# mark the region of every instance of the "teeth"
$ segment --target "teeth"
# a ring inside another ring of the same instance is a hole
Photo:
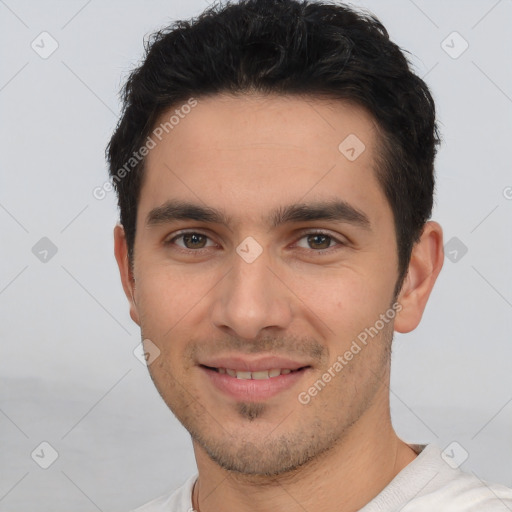
[[[269,371],[264,371],[266,370],[262,371],[252,372],[252,379],[258,379],[256,380],[264,379],[268,379],[269,377]]]
[[[287,375],[293,371],[289,369],[282,369],[276,368],[268,370],[257,371],[253,372],[245,371],[238,371],[233,369],[223,368],[217,368],[217,371],[221,374],[227,374],[232,377],[236,377],[238,379],[247,380],[251,379],[258,380],[262,380],[276,377],[280,375]]]

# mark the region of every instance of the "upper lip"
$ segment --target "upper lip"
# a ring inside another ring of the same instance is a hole
[[[254,372],[272,369],[285,369],[296,370],[303,367],[310,366],[306,363],[295,361],[287,358],[275,356],[265,356],[252,359],[247,357],[237,356],[231,356],[227,357],[218,357],[202,360],[199,365],[215,368],[223,368],[244,371]]]

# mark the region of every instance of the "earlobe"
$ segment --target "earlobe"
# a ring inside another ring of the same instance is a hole
[[[117,224],[114,229],[114,250],[115,256],[119,269],[123,289],[130,305],[130,316],[134,322],[140,326],[139,316],[135,299],[135,280],[129,263],[127,242],[123,226],[121,224]]]
[[[429,297],[444,262],[443,235],[441,226],[436,221],[430,221],[425,224],[420,240],[413,247],[407,275],[397,300],[401,304],[402,309],[395,319],[394,329],[398,332],[405,333],[414,330],[420,322]]]

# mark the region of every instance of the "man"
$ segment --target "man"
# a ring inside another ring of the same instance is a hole
[[[121,222],[115,229],[115,252],[132,319],[140,326],[151,376],[164,401],[191,434],[198,470],[179,490],[143,506],[138,511],[224,512],[263,511],[504,511],[512,508],[512,489],[485,483],[446,464],[438,447],[406,444],[392,429],[389,406],[390,357],[393,331],[410,332],[417,327],[443,262],[442,228],[430,219],[434,187],[433,164],[438,138],[433,101],[426,85],[410,71],[406,59],[377,20],[341,5],[293,0],[244,0],[208,10],[195,20],[179,22],[154,36],[142,65],[131,74],[124,91],[124,112],[107,150],[111,176],[118,193]]]

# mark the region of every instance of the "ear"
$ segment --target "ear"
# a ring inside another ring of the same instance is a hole
[[[406,333],[415,329],[420,322],[427,302],[436,280],[441,270],[444,261],[443,234],[441,226],[436,221],[430,221],[425,224],[420,240],[414,246],[412,252],[407,274],[397,300],[401,304],[402,308],[396,317],[394,326],[395,332]]]
[[[119,269],[123,288],[130,305],[130,315],[133,321],[140,326],[139,317],[135,300],[135,282],[132,271],[130,267],[128,256],[128,248],[124,229],[122,225],[117,224],[114,229],[114,250],[115,256]]]

